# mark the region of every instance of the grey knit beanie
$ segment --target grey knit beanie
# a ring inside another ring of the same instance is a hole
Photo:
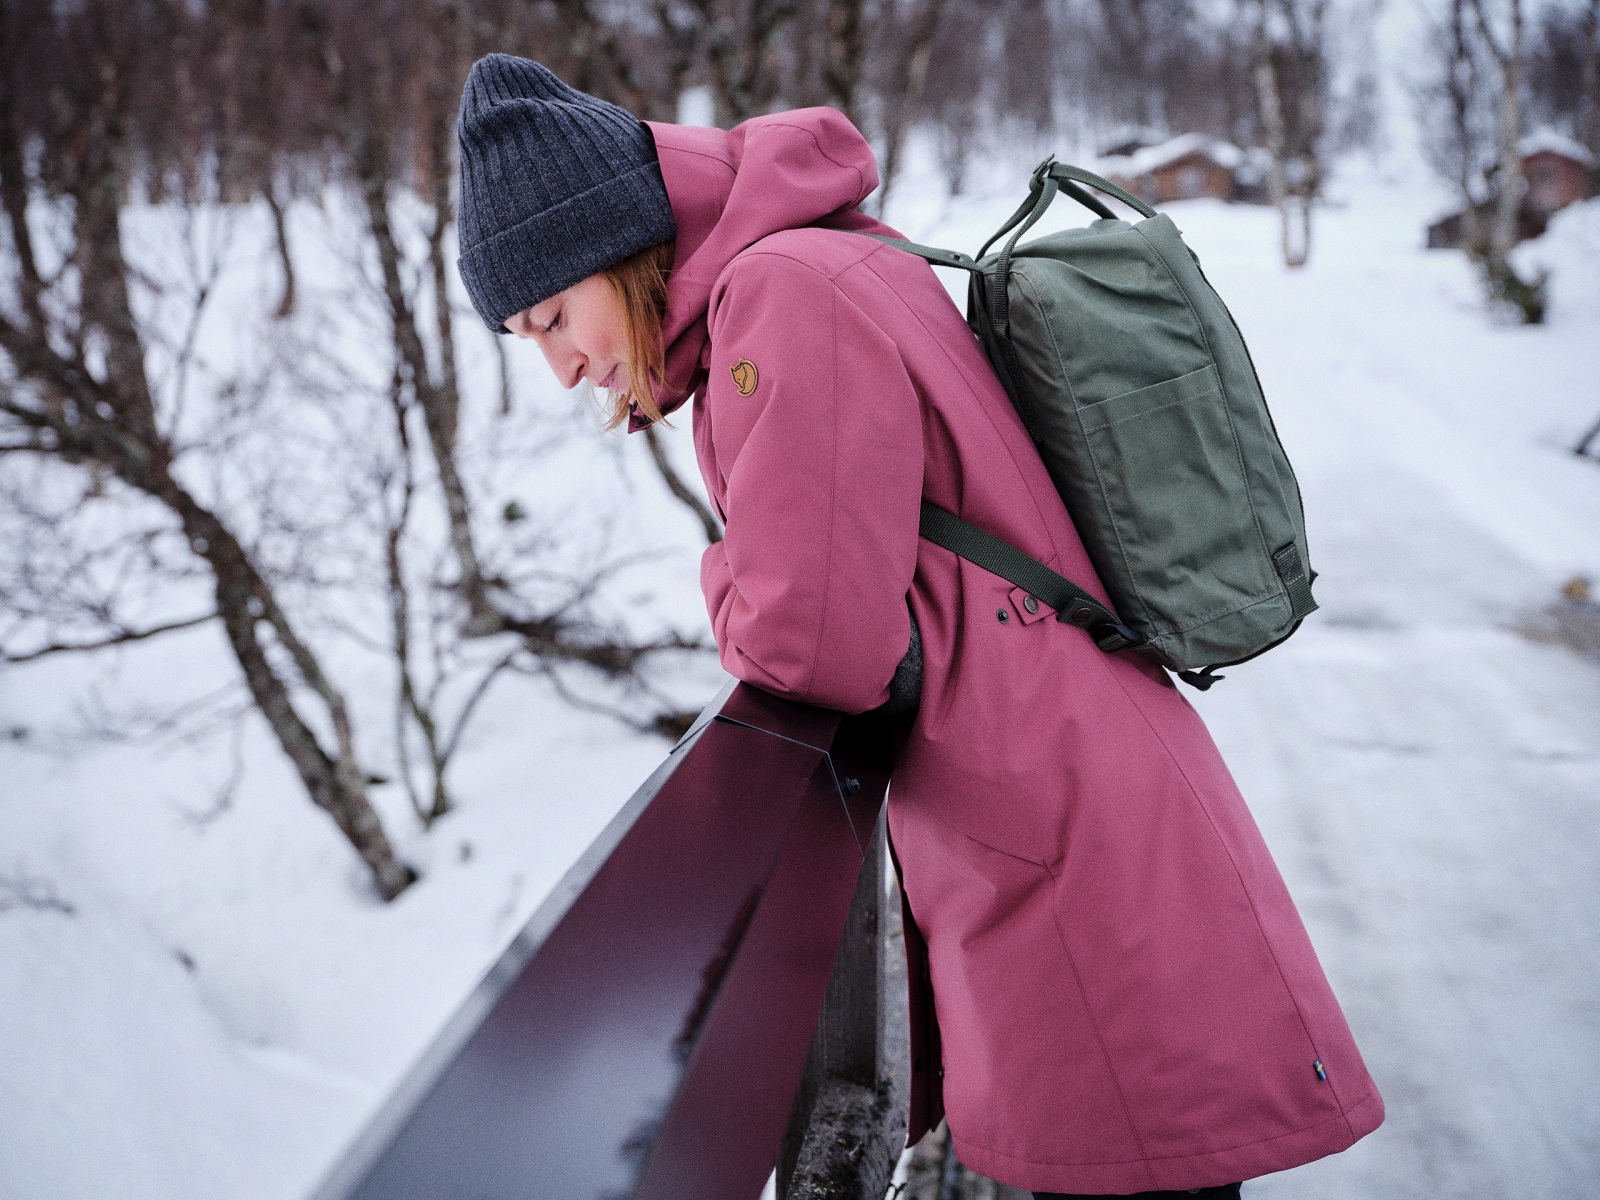
[[[650,131],[626,110],[572,88],[535,61],[493,53],[474,63],[464,89],[458,127],[460,155],[459,269],[474,306],[491,330],[504,333],[507,318],[642,250],[675,237],[676,229]]]

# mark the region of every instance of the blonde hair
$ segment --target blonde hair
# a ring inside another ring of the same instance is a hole
[[[627,420],[634,408],[652,424],[664,419],[656,395],[657,384],[665,385],[665,353],[663,329],[667,298],[667,282],[673,261],[674,243],[667,241],[645,249],[601,272],[616,290],[624,309],[628,340],[627,388],[611,394],[609,411],[605,412],[605,428],[613,428]]]

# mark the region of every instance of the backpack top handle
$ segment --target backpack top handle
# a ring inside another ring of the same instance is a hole
[[[1123,202],[1146,218],[1156,216],[1155,210],[1143,201],[1117,185],[1087,170],[1059,162],[1051,154],[1033,172],[1029,194],[1018,209],[983,246],[976,257],[981,259],[993,244],[1008,233],[1025,217],[1029,218],[1024,229],[1033,224],[1048,206],[1055,193],[1051,191],[1049,200],[1042,198],[1048,181],[1053,180],[1059,189],[1103,219],[1117,219],[1116,214],[1091,193],[1077,185],[1086,184]]]
[[[1147,219],[1157,216],[1156,210],[1143,200],[1117,185],[1093,173],[1078,167],[1054,161],[1051,157],[1038,170],[1047,170],[1050,176],[1058,180],[1063,190],[1104,217],[1115,217],[1101,203],[1084,193],[1074,185],[1078,183],[1086,184],[1119,200]]]
[[[1044,214],[1058,193],[1065,193],[1103,219],[1116,220],[1116,214],[1080,184],[1086,184],[1123,202],[1148,219],[1157,214],[1149,205],[1121,187],[1089,171],[1056,161],[1051,154],[1034,170],[1028,198],[978,252],[977,259],[983,259],[995,242],[1009,233],[990,283],[989,317],[992,329],[1001,338],[1008,337],[1008,290],[1011,258],[1018,241]]]

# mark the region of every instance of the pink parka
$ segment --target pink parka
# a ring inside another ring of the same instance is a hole
[[[1104,598],[1083,546],[1036,452],[961,315],[923,260],[841,229],[889,231],[855,209],[878,183],[870,148],[842,115],[819,108],[756,118],[731,131],[651,124],[678,233],[666,315],[671,408],[694,394],[693,431],[700,467],[727,536],[704,553],[701,579],[723,665],[736,677],[779,694],[853,713],[880,706],[909,639],[909,610],[920,628],[924,669],[920,710],[897,762],[889,802],[890,832],[911,917],[912,1008],[915,1019],[912,1139],[945,1113],[960,1159],[985,1175],[1022,1188],[1079,1194],[1210,1187],[1284,1169],[1344,1149],[1379,1125],[1384,1108],[1263,840],[1200,718],[1162,670],[1130,653],[1108,654],[1007,582],[917,537],[923,497],[1012,543]]]

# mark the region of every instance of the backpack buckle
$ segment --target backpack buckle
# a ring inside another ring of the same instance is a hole
[[[1101,651],[1109,653],[1144,644],[1147,640],[1144,636],[1121,622],[1104,622],[1085,628]]]

